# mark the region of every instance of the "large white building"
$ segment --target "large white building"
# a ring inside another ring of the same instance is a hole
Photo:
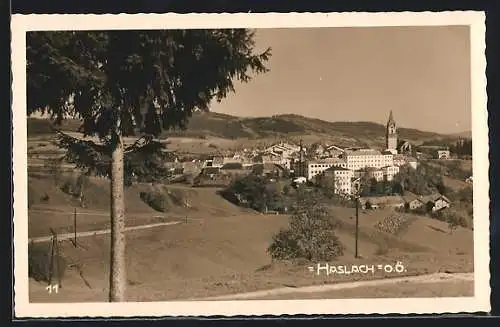
[[[306,169],[307,179],[310,180],[316,176],[322,173],[328,169],[334,167],[338,167],[347,169],[347,163],[345,160],[338,158],[328,158],[324,159],[307,161],[306,165]]]
[[[414,169],[417,169],[418,163],[417,159],[416,159],[412,157],[406,156],[402,154],[397,154],[393,156],[393,162],[394,166],[398,166],[399,167],[403,166],[408,165]]]
[[[353,189],[352,184],[354,177],[354,173],[353,171],[343,167],[334,166],[328,169],[324,173],[325,175],[330,176],[334,178],[334,193],[342,195],[348,195],[352,194]]]
[[[383,153],[379,151],[371,149],[360,149],[358,150],[348,150],[343,153],[341,157],[346,161],[347,168],[354,171],[363,169],[368,168],[381,168],[389,166],[393,166],[393,155],[389,153]]]
[[[397,166],[386,166],[388,167],[378,168],[374,168],[368,169],[366,173],[369,178],[373,178],[374,179],[378,182],[383,181],[393,181],[395,174],[396,176],[399,172],[399,167]]]
[[[383,167],[382,170],[384,174],[384,179],[388,181],[392,181],[395,175],[397,175],[399,172],[399,167],[397,166],[386,166],[388,167]]]

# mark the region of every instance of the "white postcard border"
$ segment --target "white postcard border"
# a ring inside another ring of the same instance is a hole
[[[489,173],[486,81],[485,36],[485,16],[483,12],[458,12],[339,13],[193,14],[138,14],[98,15],[13,15],[11,23],[12,41],[13,111],[14,246],[15,306],[15,317],[115,317],[160,316],[206,316],[326,314],[336,314],[443,313],[490,311],[489,234]],[[88,30],[121,29],[208,28],[222,28],[359,27],[392,26],[439,26],[444,25],[469,25],[471,36],[471,84],[474,190],[473,196],[474,220],[474,268],[475,296],[470,298],[364,299],[261,301],[142,302],[112,303],[79,303],[49,304],[29,303],[28,288],[27,167],[26,86],[26,32],[37,30]]]

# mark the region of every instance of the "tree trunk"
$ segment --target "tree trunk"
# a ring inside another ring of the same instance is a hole
[[[125,250],[126,246],[125,233],[125,213],[124,190],[124,149],[121,136],[119,135],[112,153],[111,168],[111,253],[110,276],[109,302],[125,302],[126,276],[126,269]]]

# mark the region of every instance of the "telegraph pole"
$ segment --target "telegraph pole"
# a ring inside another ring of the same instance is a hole
[[[300,139],[299,162],[299,177],[304,177],[303,161],[303,146],[302,139]]]
[[[357,258],[359,257],[358,252],[358,243],[359,225],[359,195],[356,195],[355,199],[356,203],[356,220],[355,225],[356,223],[355,232],[355,258]]]

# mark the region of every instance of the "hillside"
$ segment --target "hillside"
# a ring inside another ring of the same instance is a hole
[[[385,129],[383,125],[371,122],[331,122],[295,115],[280,115],[269,117],[243,118],[211,112],[209,113],[195,113],[191,119],[185,131],[177,130],[164,133],[163,137],[172,136],[179,136],[199,138],[214,137],[226,139],[260,139],[281,137],[286,138],[293,138],[306,136],[311,142],[315,140],[312,136],[330,142],[344,142],[346,146],[367,146],[383,144],[385,136]],[[406,128],[402,128],[398,130],[400,138],[413,141],[420,141],[439,138],[449,138],[449,135],[442,135],[435,133]],[[33,118],[28,118],[28,136],[38,136],[52,133],[50,121]],[[75,131],[78,126],[78,121],[67,121],[61,129]]]
[[[274,234],[288,225],[288,215],[264,215],[234,206],[218,195],[216,189],[205,188],[195,189],[178,185],[166,186],[169,191],[168,210],[164,212],[154,211],[140,199],[140,192],[148,189],[150,185],[142,184],[126,189],[127,227],[170,221],[179,223],[173,225],[132,231],[127,234],[127,260],[128,296],[130,301],[150,301],[191,299],[284,287],[297,287],[349,281],[397,277],[377,270],[374,274],[359,274],[317,275],[307,269],[308,265],[273,262],[266,251]],[[332,213],[339,221],[336,234],[345,247],[344,255],[337,260],[340,265],[364,265],[392,264],[400,260],[406,269],[401,275],[416,275],[440,272],[471,272],[473,268],[473,231],[460,228],[449,234],[446,223],[423,217],[412,217],[409,224],[390,233],[376,228],[378,223],[395,214],[392,210],[360,211],[359,249],[362,259],[354,259],[355,244],[354,239],[355,220],[353,208],[332,207]],[[110,239],[108,235],[78,236],[76,248],[70,240],[60,242],[60,251],[69,264],[63,280],[65,292],[49,295],[46,290],[47,283],[30,280],[30,302],[69,302],[106,301],[109,270]],[[49,179],[30,176],[29,185],[33,204],[29,211],[29,237],[49,235],[50,227],[58,233],[70,233],[74,230],[73,211],[76,203]],[[87,190],[89,196],[86,209],[77,207],[77,230],[81,232],[109,228],[109,182],[93,178]],[[187,199],[192,205],[185,209],[180,198]],[[41,243],[38,249],[48,252],[47,244]]]

